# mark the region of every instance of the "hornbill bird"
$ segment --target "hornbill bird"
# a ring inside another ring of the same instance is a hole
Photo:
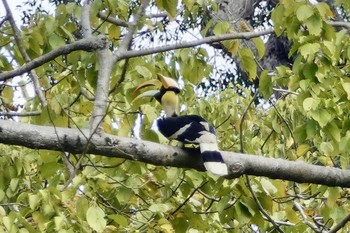
[[[180,93],[180,89],[177,83],[174,79],[158,74],[159,80],[155,79],[150,80],[143,83],[136,88],[135,92],[143,88],[151,85],[160,87],[160,91],[148,91],[142,94],[137,97],[153,96],[162,106],[165,113],[165,116],[158,119],[157,124],[159,130],[167,139],[174,139],[184,144],[198,144],[204,163],[206,170],[216,175],[223,176],[228,175],[228,168],[224,161],[218,148],[216,133],[214,127],[210,124],[202,117],[198,115],[184,115],[180,116],[176,113],[179,105],[179,99],[178,94]]]

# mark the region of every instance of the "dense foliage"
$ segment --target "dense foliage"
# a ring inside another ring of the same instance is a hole
[[[183,105],[181,114],[200,114],[216,127],[221,149],[293,160],[303,160],[307,163],[346,168],[350,162],[350,62],[350,24],[336,27],[330,21],[335,14],[325,1],[313,5],[307,1],[282,0],[271,11],[271,23],[277,36],[286,36],[292,45],[289,55],[295,57],[293,64],[262,71],[258,78],[259,61],[264,53],[264,45],[261,38],[254,38],[258,56],[240,40],[225,41],[224,46],[241,59],[241,69],[248,73],[250,80],[259,79],[259,95],[252,95],[249,89],[226,82],[222,91],[213,91],[204,97],[198,85],[208,82],[208,78],[225,80],[230,77],[217,77],[222,55],[208,46],[192,47],[121,60],[116,63],[111,75],[108,108],[101,127],[107,133],[164,143],[169,142],[152,127],[161,110],[156,101],[135,98],[134,88],[146,80],[154,78],[159,73],[179,79],[182,85],[181,100]],[[0,145],[0,230],[8,232],[155,232],[198,232],[210,230],[210,232],[255,232],[296,232],[327,231],[340,222],[350,212],[349,189],[254,177],[245,177],[229,180],[194,170],[155,166],[139,162],[86,154],[82,156],[46,150],[34,150],[21,147]],[[98,64],[96,51],[75,51],[58,57],[35,69],[47,102],[47,107],[34,95],[32,80],[28,75],[2,80],[1,111],[4,118],[33,124],[87,129],[94,105],[97,77],[102,64]],[[153,0],[138,24],[131,49],[137,51],[183,40],[196,33],[191,39],[202,37],[206,28],[201,26],[208,9],[215,11],[218,7],[212,2],[189,0]],[[21,27],[22,43],[31,60],[84,37],[81,29],[82,5],[63,0],[51,13],[40,10],[33,12]],[[110,50],[115,52],[127,33],[125,25],[104,19],[99,13],[115,18],[124,23],[130,21],[139,8],[140,1],[96,1],[91,2],[90,20],[94,35],[107,35]],[[0,25],[0,73],[16,69],[26,63],[14,39],[14,31],[4,16]],[[334,3],[348,18],[350,13],[349,0],[339,0]],[[214,35],[231,32],[226,21],[213,26]],[[77,168],[77,174],[70,180],[66,159]],[[25,117],[11,116],[5,113],[15,112],[40,113]],[[342,232],[349,232],[349,224],[343,223]],[[259,105],[252,104],[256,98],[261,98]]]

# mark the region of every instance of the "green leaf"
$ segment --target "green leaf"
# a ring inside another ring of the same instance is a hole
[[[309,151],[310,147],[308,144],[302,144],[298,146],[296,153],[297,157],[303,156],[305,154]]]
[[[255,45],[256,48],[258,52],[259,59],[260,59],[265,55],[265,51],[266,49],[265,44],[261,38],[253,38],[252,40]]]
[[[313,119],[317,121],[322,128],[330,122],[333,117],[332,116],[327,110],[323,109],[319,109],[319,110],[311,112],[311,114],[310,114]]]
[[[97,206],[92,206],[91,208],[90,206],[86,213],[86,219],[90,227],[97,232],[103,232],[105,228],[107,223],[105,219],[104,220],[105,214],[101,208]]]
[[[295,129],[294,134],[294,136],[297,142],[302,142],[307,138],[306,127],[304,124],[299,126]]]
[[[301,5],[298,9],[297,8],[296,15],[299,21],[304,21],[309,18],[314,14],[314,12],[313,8],[309,5]]]
[[[261,74],[260,76],[259,83],[259,91],[265,99],[267,99],[271,97],[273,91],[272,82],[272,76],[271,78],[268,74],[268,70],[264,70]]]
[[[343,207],[335,207],[337,208],[333,208],[330,214],[330,217],[335,221],[333,222],[338,222],[344,219],[344,215],[345,217],[348,213],[347,214]]]
[[[325,126],[324,129],[325,133],[333,139],[334,141],[339,142],[340,142],[340,130],[336,124],[334,123],[336,122],[331,122]]]
[[[1,95],[2,99],[5,103],[10,104],[13,102],[14,92],[13,93],[13,88],[8,86],[5,86],[1,93]]]
[[[266,193],[269,193],[267,194],[272,195],[276,193],[277,191],[277,189],[268,179],[262,178],[261,181],[260,180],[262,186]]]
[[[49,38],[49,43],[53,49],[54,48],[55,48],[65,45],[65,43],[64,39],[59,36],[55,34],[51,34]]]
[[[215,26],[213,30],[213,33],[216,35],[224,34],[227,33],[230,27],[230,26],[229,22],[225,21],[219,21]]]
[[[32,210],[35,210],[36,208],[39,204],[42,198],[38,195],[34,194],[30,194],[29,196],[28,194],[28,199],[29,205]]]
[[[107,216],[108,218],[113,220],[114,222],[123,227],[124,227],[128,226],[128,222],[127,218],[122,215],[118,214],[112,214],[114,215],[109,215]]]
[[[110,39],[119,39],[121,34],[120,27],[114,26],[116,25],[112,24],[111,25],[108,29],[108,35]]]
[[[347,99],[350,100],[350,82],[344,82],[343,81],[342,86],[347,95]]]
[[[306,98],[303,102],[303,107],[305,111],[315,110],[317,109],[320,102],[320,100],[318,97],[317,99],[312,97],[310,97]]]
[[[308,43],[301,46],[300,45],[299,51],[302,56],[309,61],[312,61],[314,59],[315,55],[320,49],[320,44],[318,43]]]
[[[223,196],[220,200],[217,205],[217,210],[218,212],[222,212],[227,206],[229,201],[230,201],[230,197],[227,195],[228,196]]]
[[[320,17],[316,15],[313,15],[313,16],[308,19],[307,18],[306,24],[310,34],[312,35],[319,36],[321,34],[322,30],[322,21]]]
[[[164,10],[168,13],[171,18],[175,18],[177,12],[177,8],[178,0],[156,0],[156,4],[160,10]]]
[[[321,16],[323,20],[328,20],[328,19],[333,17],[334,15],[328,4],[325,2],[318,2],[316,5],[317,10],[319,11],[320,15]]]
[[[257,65],[254,58],[254,55],[250,49],[243,47],[238,53],[243,70],[247,72],[250,80],[254,80],[256,78],[257,74]]]
[[[0,203],[4,198],[5,197],[5,193],[1,188],[0,190]],[[0,214],[1,214],[1,213],[0,212]]]
[[[322,142],[320,145],[320,153],[321,151],[324,155],[329,156],[333,154],[331,153],[335,150],[334,149],[333,145],[329,142]]]
[[[285,8],[284,7],[282,4],[278,4],[272,11],[271,16],[272,21],[273,19],[274,25],[274,30],[277,36],[280,36],[282,33],[285,27],[281,21],[281,19],[284,19]]]
[[[17,178],[12,178],[10,182],[10,186],[9,186],[12,191],[15,192],[17,190],[19,182],[19,179]]]
[[[127,204],[132,196],[132,190],[126,187],[120,187],[118,190],[116,197],[121,204]]]
[[[163,213],[166,212],[172,208],[169,205],[161,203],[154,203],[156,204],[152,204],[149,208],[150,211],[155,212],[159,212]]]
[[[153,76],[151,71],[146,67],[144,66],[139,65],[135,67],[135,69],[139,74],[147,79],[152,78],[152,76]]]

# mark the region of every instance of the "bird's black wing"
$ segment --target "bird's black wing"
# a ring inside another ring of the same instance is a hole
[[[183,115],[185,116],[170,117],[158,119],[157,123],[159,131],[166,137],[177,140],[182,142],[201,143],[195,140],[198,139],[204,132],[208,132],[215,135],[215,130],[205,119],[200,116],[196,115]]]

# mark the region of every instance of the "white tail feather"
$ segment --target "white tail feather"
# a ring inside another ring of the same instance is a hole
[[[216,175],[223,176],[228,175],[228,169],[226,164],[221,162],[205,162],[204,165],[207,171],[208,171]]]

